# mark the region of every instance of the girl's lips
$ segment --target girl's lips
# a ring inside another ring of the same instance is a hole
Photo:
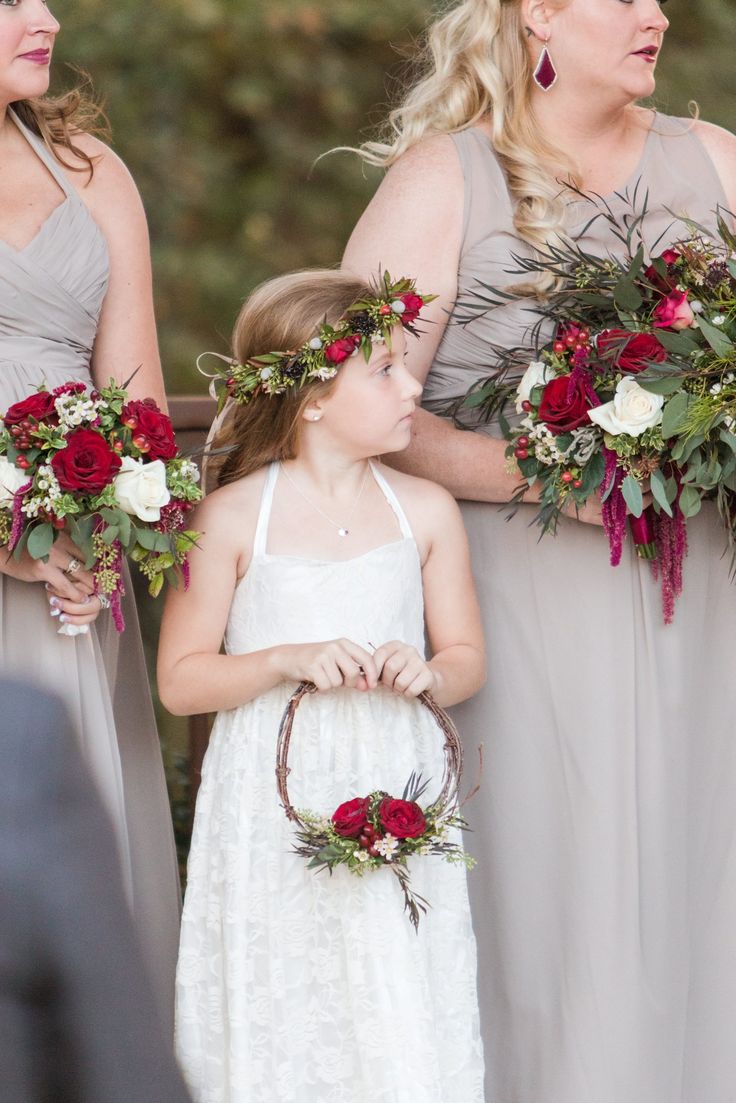
[[[47,63],[50,58],[51,51],[48,49],[41,49],[33,51],[20,55],[21,58],[37,63]]]

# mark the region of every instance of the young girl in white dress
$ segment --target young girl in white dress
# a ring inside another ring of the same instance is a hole
[[[413,770],[432,780],[423,804],[440,789],[444,739],[417,696],[426,689],[444,707],[471,696],[484,679],[484,650],[464,531],[454,499],[438,486],[383,467],[374,457],[407,447],[419,387],[405,366],[406,333],[423,302],[408,283],[370,285],[338,271],[288,275],[263,286],[247,301],[235,326],[228,423],[214,444],[230,445],[219,465],[218,486],[199,507],[193,526],[204,534],[191,558],[191,584],[168,598],[159,652],[159,690],[166,707],[179,714],[218,711],[202,777],[190,856],[177,981],[177,1049],[197,1103],[481,1103],[483,1067],[476,998],[476,954],[468,907],[465,868],[426,854],[409,859],[413,888],[431,903],[416,933],[404,910],[400,885],[386,868],[357,877],[343,867],[316,875],[294,851],[295,835],[279,800],[275,771],[278,724],[291,694],[302,679],[318,687],[298,708],[291,739],[289,793],[293,806],[329,816],[342,802],[380,788],[399,796]],[[297,350],[260,360],[272,350]],[[432,657],[424,658],[425,631]]]

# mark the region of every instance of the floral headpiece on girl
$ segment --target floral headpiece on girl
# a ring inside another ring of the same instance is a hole
[[[316,380],[325,381],[333,378],[344,361],[362,351],[367,362],[371,357],[373,342],[390,340],[390,331],[398,322],[414,333],[413,325],[424,306],[437,297],[416,292],[415,281],[407,278],[392,281],[388,273],[383,273],[376,297],[367,297],[352,304],[334,327],[325,322],[320,327],[317,334],[296,350],[270,352],[250,358],[243,364],[223,357],[226,367],[218,369],[213,381],[218,392],[218,405],[220,409],[229,398],[240,404],[248,404],[256,394],[278,395],[295,386],[299,387]]]

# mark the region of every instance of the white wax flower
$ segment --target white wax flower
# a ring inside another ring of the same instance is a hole
[[[517,389],[516,406],[517,413],[521,413],[523,409],[523,403],[530,400],[531,394],[535,387],[542,386],[555,377],[555,373],[549,365],[539,361],[532,361],[519,382]]]
[[[14,494],[24,485],[29,482],[28,474],[8,461],[6,457],[0,455],[0,508],[12,508]]]
[[[123,457],[119,473],[114,480],[115,493],[120,509],[145,521],[159,521],[161,508],[170,501],[170,493],[166,485],[166,467],[160,459],[145,463],[130,457]]]
[[[624,377],[617,385],[615,394],[612,401],[589,410],[588,415],[593,422],[612,435],[627,434],[633,436],[639,436],[646,430],[660,423],[662,419],[663,396],[654,394],[644,389],[632,377]]]

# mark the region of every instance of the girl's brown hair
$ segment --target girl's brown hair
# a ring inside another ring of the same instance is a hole
[[[87,74],[78,71],[81,81],[77,87],[57,97],[47,96],[12,103],[13,109],[20,119],[29,129],[43,140],[62,165],[71,171],[88,171],[91,177],[94,170],[93,159],[75,143],[75,136],[81,133],[90,133],[109,140],[109,125],[101,107],[93,98],[91,80]],[[62,155],[67,151],[73,159],[67,159]]]
[[[354,302],[377,294],[376,288],[361,278],[341,270],[305,270],[275,278],[258,287],[247,299],[235,323],[232,341],[232,355],[240,363],[267,352],[296,350],[314,336],[322,321],[335,326]],[[317,397],[328,395],[336,383],[333,379],[325,382],[317,381],[294,387],[279,395],[256,394],[245,406],[233,403],[224,424],[214,438],[208,461],[208,483],[222,485],[236,480],[273,461],[290,459],[296,456],[305,407]]]

